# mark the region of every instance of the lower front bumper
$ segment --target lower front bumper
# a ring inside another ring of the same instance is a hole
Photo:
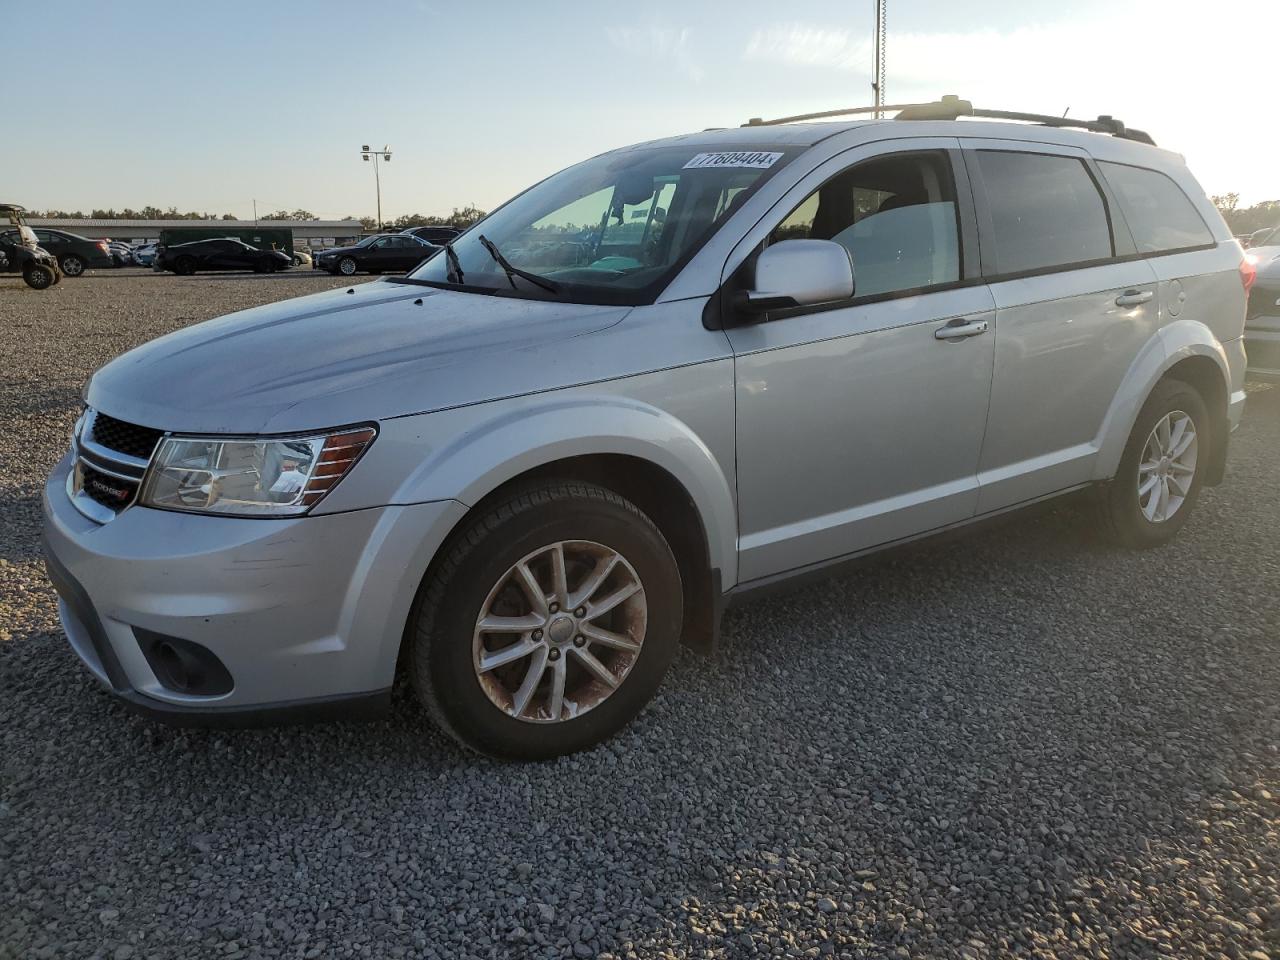
[[[46,544],[44,552],[47,574],[58,595],[59,616],[73,648],[93,674],[130,709],[141,715],[176,725],[198,727],[251,727],[332,720],[373,720],[386,715],[390,707],[391,687],[366,693],[345,694],[289,701],[232,706],[164,701],[145,695],[132,688],[91,600]]]
[[[46,484],[44,547],[49,575],[59,595],[59,613],[73,650],[103,685],[140,712],[182,723],[252,724],[337,716],[364,716],[385,709],[407,620],[421,579],[436,549],[465,509],[452,501],[388,507],[287,519],[253,519],[188,515],[133,506],[101,525],[76,512],[65,492],[66,460]],[[140,641],[148,632],[200,645],[224,665],[232,680],[229,691],[215,695],[186,694],[158,676]]]

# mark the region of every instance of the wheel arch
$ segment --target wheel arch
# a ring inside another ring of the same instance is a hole
[[[1167,378],[1189,383],[1200,394],[1212,419],[1212,450],[1205,483],[1213,486],[1221,482],[1224,472],[1229,433],[1228,411],[1230,367],[1224,350],[1210,329],[1198,321],[1188,320],[1167,325],[1150,341],[1131,366],[1104,421],[1100,436],[1095,480],[1104,481],[1114,476],[1139,413],[1156,385]]]
[[[686,424],[647,405],[619,397],[594,397],[570,402],[549,402],[531,411],[524,407],[484,423],[469,422],[468,410],[447,411],[440,435],[452,438],[432,451],[395,498],[400,502],[452,499],[469,508],[450,531],[423,576],[429,578],[438,560],[476,515],[517,487],[546,480],[576,480],[594,483],[630,500],[657,524],[675,554],[686,593],[683,639],[686,645],[705,652],[715,647],[724,588],[737,579],[736,508],[730,484],[710,450]]]

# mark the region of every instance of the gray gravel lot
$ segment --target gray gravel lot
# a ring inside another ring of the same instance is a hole
[[[589,754],[541,765],[497,764],[460,753],[403,697],[389,722],[238,732],[172,730],[134,717],[104,695],[66,647],[38,558],[39,487],[65,446],[79,387],[93,368],[125,348],[192,321],[346,282],[310,274],[179,278],[127,270],[71,279],[42,294],[0,279],[0,957],[746,957],[1280,957],[1280,704],[1280,496],[1280,389],[1255,388],[1224,486],[1208,492],[1178,543],[1143,555],[1116,551],[1092,540],[1077,506],[1064,505],[966,537],[923,545],[845,577],[729,612],[722,650],[711,659],[681,654],[659,699],[619,738]]]

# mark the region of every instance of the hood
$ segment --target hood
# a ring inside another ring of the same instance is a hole
[[[356,245],[347,246],[325,249],[317,255],[322,257],[330,255],[337,255],[354,251],[367,249]]]
[[[616,325],[630,309],[478,295],[415,285],[376,281],[243,311],[176,331],[122,355],[95,372],[85,390],[86,403],[118,419],[172,431],[257,434],[321,429],[484,401],[555,386],[583,377],[580,364],[570,361],[562,342]]]

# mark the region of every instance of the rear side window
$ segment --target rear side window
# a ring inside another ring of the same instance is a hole
[[[1043,154],[980,150],[976,154],[989,205],[994,235],[997,273],[1005,274],[1048,269],[1110,258],[1114,252],[1104,200],[1084,163],[1076,158]]]
[[[1115,194],[1139,250],[1145,253],[1169,251],[1215,243],[1212,234],[1189,199],[1177,184],[1162,172],[1111,162],[1100,162],[1099,166]]]

